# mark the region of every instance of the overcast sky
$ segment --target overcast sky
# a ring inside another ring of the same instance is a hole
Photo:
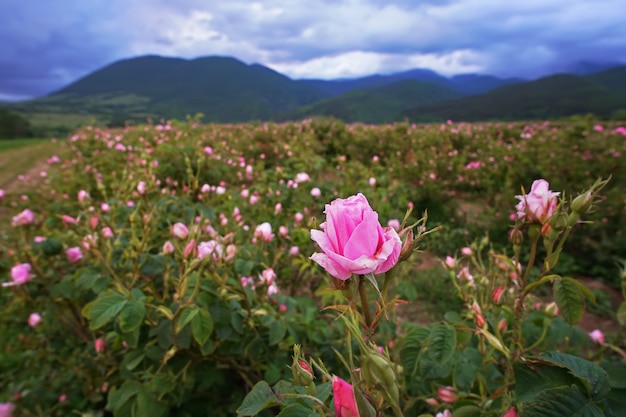
[[[428,68],[445,75],[471,72],[532,78],[569,68],[579,61],[626,62],[626,5],[624,0],[287,0],[262,1],[218,0],[0,0],[0,100],[17,100],[44,95],[116,60],[146,54],[191,58],[212,55],[232,56],[248,63],[260,63],[293,78],[336,78],[395,72],[415,68]]]

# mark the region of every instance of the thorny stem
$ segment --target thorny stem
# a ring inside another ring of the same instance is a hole
[[[369,308],[366,287],[365,277],[361,276],[360,275],[359,280],[358,289],[360,297],[364,320],[368,331],[371,331],[372,317]]]

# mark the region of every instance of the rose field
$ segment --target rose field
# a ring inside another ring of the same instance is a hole
[[[349,125],[328,118],[297,123],[203,124],[191,119],[118,129],[84,128],[57,144],[57,151],[28,172],[11,172],[12,182],[0,194],[0,417],[17,416],[279,416],[396,417],[549,416],[626,416],[626,131],[622,124],[582,120],[564,122]]]

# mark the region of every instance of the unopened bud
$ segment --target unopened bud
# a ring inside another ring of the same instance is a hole
[[[294,361],[292,368],[292,372],[294,380],[298,385],[307,386],[312,385],[314,377],[313,373],[308,363],[302,360]]]
[[[578,196],[572,201],[571,206],[572,211],[576,212],[580,214],[586,213],[590,208],[593,201],[593,194],[589,191],[588,191]]]
[[[506,331],[507,327],[507,323],[506,319],[502,318],[498,324],[498,329],[501,333]]]
[[[195,257],[196,249],[196,241],[192,239],[185,247],[183,255],[185,259],[187,259],[191,257]]]
[[[444,402],[449,403],[453,403],[456,401],[457,397],[456,390],[451,386],[445,386],[443,387],[439,387],[438,392],[439,399]]]
[[[428,404],[434,407],[437,407],[439,405],[439,401],[438,401],[434,398],[430,397],[432,398],[428,398],[424,401]]]
[[[546,314],[551,317],[555,317],[559,314],[559,310],[557,305],[556,302],[552,302],[548,304],[547,304],[544,311],[545,311]]]
[[[524,239],[523,233],[520,229],[516,228],[513,228],[509,234],[509,241],[514,245],[520,245],[523,243]]]
[[[549,223],[552,228],[557,231],[561,231],[565,229],[567,227],[568,223],[567,214],[561,211],[559,211],[552,216]]]
[[[372,377],[385,387],[385,392],[388,396],[390,401],[397,403],[399,402],[399,392],[396,380],[396,376],[393,367],[389,360],[377,352],[375,353],[371,353],[367,355],[368,361],[368,367]]]
[[[414,251],[417,244],[417,241],[413,239],[414,235],[413,230],[409,228],[406,234],[405,240],[399,256],[399,261],[397,262],[403,261],[409,258]]]
[[[495,288],[492,293],[492,299],[494,304],[499,305],[504,301],[505,292],[505,288],[502,286],[498,286],[500,287]]]

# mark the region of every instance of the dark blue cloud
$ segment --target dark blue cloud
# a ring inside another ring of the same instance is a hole
[[[499,0],[433,0],[416,2],[412,0],[284,0],[264,1],[231,0],[222,2],[201,0],[32,0],[20,2],[0,2],[0,99],[42,96],[115,60],[143,54],[157,54],[189,58],[208,55],[230,55],[250,63],[257,62],[280,70],[290,75],[323,78],[405,70],[412,67],[423,66],[448,74],[471,71],[507,76],[535,77],[571,68],[581,61],[623,62],[626,48],[626,11],[621,0],[527,0],[523,2],[503,2]]]

